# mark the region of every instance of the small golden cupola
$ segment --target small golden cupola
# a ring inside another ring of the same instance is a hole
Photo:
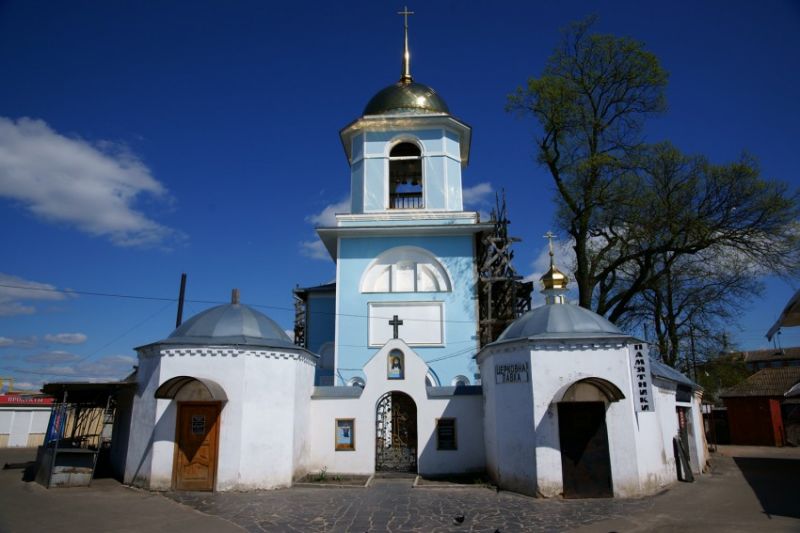
[[[567,291],[568,277],[557,268],[554,263],[553,239],[556,235],[549,231],[543,236],[549,240],[549,247],[550,265],[549,269],[540,279],[543,287],[542,294],[545,294],[546,304],[564,303],[564,295]]]

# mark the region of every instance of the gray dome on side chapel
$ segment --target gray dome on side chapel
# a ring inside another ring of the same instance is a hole
[[[239,345],[281,348],[298,348],[278,324],[262,313],[246,305],[231,303],[217,306],[204,311],[192,317],[172,332],[168,337],[159,344],[222,345]]]
[[[569,339],[616,338],[628,336],[608,320],[601,316],[587,309],[571,304],[546,304],[528,312],[511,324],[500,336],[496,342],[501,342],[522,339]]]

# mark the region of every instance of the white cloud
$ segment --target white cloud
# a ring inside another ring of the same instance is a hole
[[[33,314],[37,309],[28,302],[33,300],[46,301],[58,301],[66,299],[68,295],[63,292],[58,292],[54,285],[32,281],[8,274],[0,273],[0,316],[10,316],[24,314]]]
[[[60,333],[58,334],[47,334],[44,338],[47,342],[59,344],[67,344],[72,345],[85,343],[87,339],[86,335],[82,333]]]
[[[88,361],[79,365],[75,374],[88,378],[120,379],[131,372],[136,362],[136,358],[126,355],[114,355],[101,358],[95,361]]]
[[[136,364],[136,358],[126,355],[116,355],[108,356],[94,360],[80,361],[82,357],[66,352],[47,352],[26,358],[27,362],[45,364],[46,366],[36,367],[34,374],[41,375],[66,377],[77,379],[92,381],[114,380],[123,378],[132,371],[132,367]],[[31,369],[17,368],[13,370],[23,373]]]
[[[67,137],[55,131],[42,120],[23,118],[15,121],[0,116],[0,196],[17,201],[38,217],[51,222],[69,224],[89,234],[108,238],[112,243],[122,246],[142,246],[162,243],[176,232],[154,221],[134,207],[135,200],[143,196],[166,199],[168,195],[163,185],[152,176],[149,168],[123,145],[107,142],[91,143],[79,138]]]
[[[13,347],[20,348],[29,348],[35,346],[37,343],[37,337],[33,336],[29,336],[27,337],[16,337],[12,338],[8,337],[0,337],[0,349],[5,348],[9,348]],[[0,315],[2,315],[1,311]]]
[[[340,201],[326,206],[318,213],[307,216],[305,219],[316,227],[332,227],[336,225],[336,214],[349,213],[350,202],[350,198],[345,198]],[[316,234],[312,240],[302,241],[299,244],[301,254],[312,259],[325,260],[330,260],[330,256],[327,251],[324,245]]]
[[[286,329],[284,331],[289,338],[293,341],[294,341],[294,330],[292,329]]]
[[[554,248],[554,262],[557,268],[570,279],[574,279],[572,270],[575,263],[575,255],[571,240],[554,240],[553,244]],[[532,272],[523,279],[526,281],[533,281],[537,285],[540,278],[549,268],[550,261],[549,252],[549,244],[544,244],[531,265]],[[535,290],[541,287],[536,286]]]
[[[58,363],[65,363],[79,360],[82,357],[65,351],[53,350],[55,351],[47,351],[25,357],[25,361],[32,363],[51,364]]]
[[[336,213],[349,213],[350,201],[349,197],[343,199],[340,201],[326,206],[321,212],[307,216],[306,220],[311,223],[316,227],[331,227],[336,225]]]
[[[20,382],[14,382],[13,386],[15,391],[39,391],[42,386],[42,382],[38,382],[38,383],[26,381]]]
[[[57,376],[76,376],[76,370],[74,367],[66,366],[48,366],[40,369],[38,372],[42,374]]]
[[[313,259],[324,260],[330,260],[330,256],[326,248],[320,239],[317,236],[314,240],[306,241],[302,241],[300,244],[300,252],[305,256]]]
[[[486,203],[491,197],[494,190],[489,182],[482,182],[471,187],[463,188],[462,193],[463,203],[467,206],[477,206]]]

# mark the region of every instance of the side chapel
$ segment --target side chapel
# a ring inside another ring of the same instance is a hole
[[[676,479],[676,449],[683,450],[684,466],[701,473],[707,460],[701,420],[699,387],[680,374],[649,358],[645,342],[625,334],[598,314],[565,302],[567,279],[553,263],[541,280],[546,303],[522,315],[494,341],[482,347],[478,341],[477,239],[493,227],[463,208],[462,172],[469,160],[471,128],[452,114],[441,95],[411,76],[407,14],[401,78],[372,97],[359,117],[339,132],[350,169],[351,212],[337,215],[337,224],[317,231],[336,265],[336,283],[294,290],[304,300],[306,321],[302,346],[296,345],[272,319],[240,302],[236,290],[230,304],[213,307],[189,319],[165,339],[138,348],[137,390],[121,406],[113,437],[125,483],[157,490],[246,490],[285,487],[309,473],[370,474],[389,470],[434,475],[486,472],[498,487],[543,497],[636,496],[653,493]]]

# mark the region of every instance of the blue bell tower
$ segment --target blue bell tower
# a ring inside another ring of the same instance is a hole
[[[476,254],[476,236],[493,225],[480,223],[478,212],[463,211],[462,170],[468,163],[472,128],[453,116],[443,98],[430,87],[414,81],[411,74],[406,11],[402,72],[399,81],[379,91],[369,100],[361,116],[341,130],[340,135],[350,169],[351,197],[350,214],[338,214],[336,226],[317,229],[320,237],[336,263],[335,336],[332,361],[328,362],[333,379],[324,384],[357,384],[364,378],[360,368],[390,339],[398,338],[427,362],[430,370],[427,379],[429,386],[475,383],[477,370],[473,357],[479,347]]]

